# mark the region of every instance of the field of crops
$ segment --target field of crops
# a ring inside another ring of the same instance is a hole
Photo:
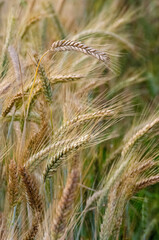
[[[0,0],[0,156],[0,240],[7,240],[155,240],[159,239],[159,0],[153,0],[5,0]]]

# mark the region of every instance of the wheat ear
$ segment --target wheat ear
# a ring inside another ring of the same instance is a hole
[[[39,224],[42,222],[44,215],[44,207],[42,198],[40,194],[39,193],[39,189],[38,185],[35,180],[33,176],[27,171],[25,167],[21,167],[19,170],[20,174],[22,178],[22,181],[25,187],[27,198],[27,200],[34,214],[33,222],[30,230],[28,231],[27,236],[25,236],[24,240],[33,240],[35,237],[38,231]]]
[[[24,154],[24,159],[28,159],[28,157],[30,153],[35,151],[40,142],[45,138],[46,138],[46,134],[48,129],[48,123],[46,123],[45,120],[41,128],[38,132],[33,135],[28,144]]]
[[[6,227],[6,220],[3,214],[0,212],[0,239],[3,240],[7,239],[7,235],[6,232],[7,234]]]
[[[39,224],[39,220],[38,215],[32,219],[34,220],[33,221],[31,227],[26,234],[26,236],[22,239],[25,240],[35,240],[35,237],[38,231]]]
[[[30,18],[28,22],[27,22],[25,26],[24,24],[24,28],[20,35],[20,37],[22,40],[27,33],[31,26],[37,23],[40,19],[40,17],[39,16],[35,16],[35,17]]]
[[[71,74],[73,75],[69,74],[71,75],[64,75],[54,76],[50,78],[50,83],[52,84],[63,83],[67,83],[76,81],[80,79],[84,78],[84,76],[79,74]]]
[[[137,188],[135,190],[136,192],[149,186],[155,184],[159,182],[159,175],[155,175],[157,176],[153,176],[142,180],[137,182],[135,187]]]
[[[54,240],[59,238],[64,232],[68,218],[69,215],[76,195],[77,187],[79,180],[79,170],[77,169],[73,169],[69,175],[68,178],[65,188],[64,188],[62,196],[57,207],[56,214],[56,216],[53,222],[53,232]]]
[[[92,57],[96,58],[101,61],[108,64],[109,62],[109,57],[105,52],[99,51],[83,44],[83,43],[70,40],[60,40],[53,43],[51,48],[50,50],[55,52],[66,51],[76,51],[81,52],[87,55],[94,56]]]
[[[47,101],[51,103],[52,103],[52,91],[50,82],[49,78],[48,78],[45,70],[42,64],[40,64],[39,67],[38,72],[40,76],[40,78],[42,85],[43,91]],[[39,60],[37,56],[35,54],[35,58],[38,63],[39,61]]]
[[[47,101],[51,103],[52,99],[52,92],[51,85],[54,85],[58,83],[67,83],[71,82],[76,81],[84,77],[85,76],[79,75],[66,75],[56,76],[49,79],[47,77],[44,71],[43,76],[43,81],[41,76],[42,83],[42,87],[41,84],[39,86],[39,81],[36,83],[35,84],[36,87],[31,98],[31,102],[30,103],[32,104],[35,98],[43,91],[47,100]],[[27,92],[30,85],[28,85],[28,89],[27,87],[26,91]],[[50,84],[49,82],[50,80]],[[40,66],[39,67],[40,69]]]
[[[123,156],[125,156],[126,152],[127,153],[131,146],[133,146],[135,142],[150,130],[153,126],[159,122],[159,118],[156,118],[155,120],[150,123],[146,124],[143,128],[136,132],[137,133],[133,135],[125,145],[121,154]]]
[[[44,158],[46,158],[47,155],[52,151],[56,149],[61,146],[70,144],[73,140],[74,139],[66,139],[68,140],[59,141],[55,143],[51,144],[45,148],[41,150],[29,158],[27,162],[26,163],[26,167],[27,167],[32,170],[40,163],[41,163]]]
[[[61,165],[62,159],[65,156],[69,153],[73,151],[73,150],[77,150],[78,149],[85,144],[90,140],[90,136],[88,135],[84,135],[86,136],[83,136],[76,141],[74,141],[70,144],[67,145],[54,156],[50,159],[50,163],[47,166],[44,172],[44,182],[48,176],[51,173],[49,172],[55,173],[60,165]]]
[[[27,171],[25,167],[21,167],[19,170],[20,172],[21,178],[22,176],[22,181],[25,187],[28,203],[29,203],[31,207],[34,212],[39,213],[43,216],[44,209],[43,208],[43,203],[42,198],[39,193],[39,189],[38,185],[35,180],[33,176]]]
[[[3,110],[2,115],[4,117],[10,112],[14,104],[20,99],[22,99],[23,96],[22,93],[19,93],[13,97],[10,101],[5,109]]]
[[[101,110],[91,113],[79,115],[68,121],[63,125],[59,128],[57,132],[55,132],[54,136],[61,135],[68,129],[66,128],[70,128],[74,126],[74,124],[77,125],[82,123],[83,121],[83,123],[89,120],[100,118],[109,117],[114,115],[114,111],[108,109],[105,109]]]
[[[18,175],[17,166],[14,160],[11,160],[10,164],[9,165],[9,183],[8,187],[9,201],[11,207],[15,206],[17,202],[18,194],[18,185],[19,187],[18,179]]]
[[[147,161],[145,161],[142,163],[137,164],[137,166],[133,168],[133,170],[126,174],[125,179],[125,180],[129,177],[131,177],[135,175],[136,175],[136,176],[144,171],[146,171],[146,170],[151,168],[156,165],[156,162],[151,160],[151,159]]]

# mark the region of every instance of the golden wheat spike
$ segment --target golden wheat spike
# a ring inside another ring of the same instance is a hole
[[[16,202],[17,204],[18,194],[18,185],[19,187],[18,179],[18,175],[17,166],[14,160],[11,160],[11,161],[9,165],[9,177],[8,192],[9,202],[11,207],[15,206]]]
[[[71,210],[72,205],[73,205],[76,194],[77,186],[79,179],[79,170],[77,169],[73,169],[69,175],[67,181],[65,188],[64,188],[62,196],[58,204],[56,212],[56,216],[53,222],[53,233],[54,239],[59,239],[59,238],[64,231],[66,226],[67,220]]]
[[[56,172],[58,168],[61,164],[62,158],[74,150],[76,150],[78,149],[85,144],[90,140],[90,136],[88,135],[84,135],[86,136],[83,136],[76,141],[74,141],[70,144],[67,145],[61,150],[51,158],[50,163],[49,163],[44,171],[43,177],[44,175],[44,181],[46,181],[46,179],[50,173],[51,173],[51,174]]]
[[[136,185],[136,189],[135,190],[136,192],[149,186],[155,184],[159,182],[159,175],[155,175],[157,176],[152,176],[148,178],[146,178],[142,180],[137,182]]]
[[[80,42],[69,40],[60,40],[53,43],[50,50],[54,52],[67,51],[76,51],[81,52],[87,55],[94,56],[92,57],[96,58],[101,61],[108,64],[110,59],[109,60],[109,56],[104,52],[97,50],[86,45]]]
[[[17,101],[20,99],[22,99],[22,93],[19,93],[13,97],[10,101],[5,109],[3,110],[2,115],[4,117],[10,112],[13,106],[16,102]]]
[[[155,124],[159,123],[159,117],[157,117],[157,118],[152,121],[153,122],[148,123],[142,128],[133,135],[125,145],[121,154],[123,156],[125,156],[126,152],[127,153],[131,146],[133,146],[135,142],[149,131]]]
[[[34,211],[41,214],[42,217],[43,215],[44,208],[43,204],[43,201],[41,195],[39,193],[39,189],[38,185],[33,176],[29,173],[25,167],[21,167],[19,170],[20,174],[22,178],[23,183],[25,187],[27,196],[28,203],[29,203],[33,211]]]
[[[26,234],[26,236],[22,239],[25,240],[34,240],[36,235],[38,231],[39,224],[39,220],[38,215],[34,217],[31,227]]]
[[[90,113],[84,114],[79,115],[75,117],[70,120],[69,120],[58,129],[56,133],[55,131],[54,137],[57,136],[64,134],[68,129],[69,128],[73,127],[75,125],[81,124],[87,121],[94,119],[109,117],[111,117],[116,113],[112,110],[107,109],[104,109]]]

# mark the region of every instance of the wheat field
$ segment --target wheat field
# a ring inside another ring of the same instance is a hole
[[[149,1],[145,0],[43,0],[0,0],[0,137],[0,239],[5,240],[135,240],[159,240],[159,148],[159,107],[158,103],[159,89],[159,50],[158,46],[159,34],[159,4],[158,0]]]

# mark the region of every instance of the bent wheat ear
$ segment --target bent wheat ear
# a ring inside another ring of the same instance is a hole
[[[61,165],[62,158],[68,154],[70,152],[74,150],[76,150],[80,148],[80,147],[88,142],[90,138],[90,136],[86,135],[82,137],[76,141],[73,142],[65,147],[54,156],[51,158],[50,162],[47,166],[44,172],[44,181],[46,181],[46,179],[50,173],[50,172],[55,173],[60,165]]]
[[[83,43],[70,40],[60,40],[55,42],[54,42],[50,50],[55,52],[66,51],[76,51],[81,52],[87,55],[94,56],[92,57],[96,58],[101,61],[108,64],[110,59],[109,58],[109,57],[105,52],[99,51],[83,44]]]
[[[5,109],[3,110],[2,115],[4,117],[10,112],[14,104],[20,99],[22,99],[22,95],[23,97],[22,93],[19,93],[13,97]]]

